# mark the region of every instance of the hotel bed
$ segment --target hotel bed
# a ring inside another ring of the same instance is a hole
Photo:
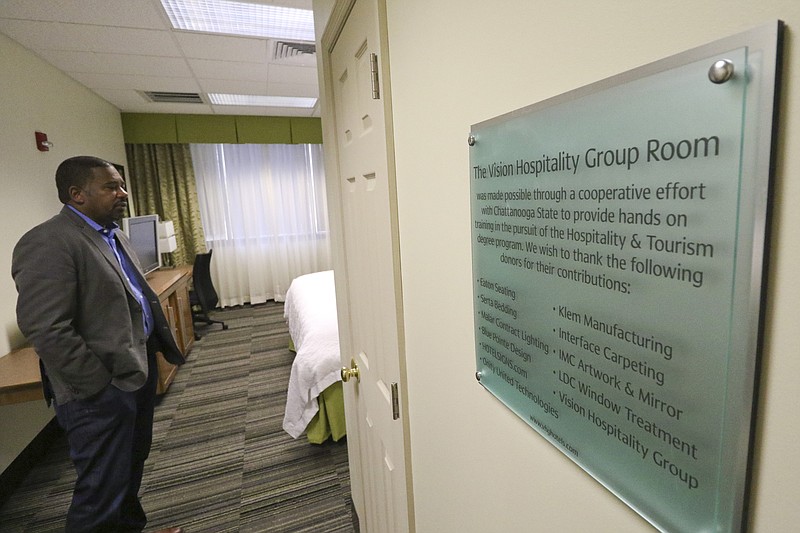
[[[338,330],[333,271],[325,271],[301,276],[293,280],[287,292],[284,311],[296,356],[292,365],[283,424],[284,430],[296,439],[305,432],[310,443],[322,443],[330,437],[337,441],[346,434],[342,388]]]

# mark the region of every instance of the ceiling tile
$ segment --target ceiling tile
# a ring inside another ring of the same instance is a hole
[[[101,27],[93,29],[85,29],[86,39],[92,46],[85,49],[97,52],[174,57],[182,57],[182,52],[168,30],[161,30]],[[85,26],[73,25],[82,33]]]
[[[130,109],[133,107],[146,105],[147,103],[143,96],[142,96],[135,91],[129,90],[103,89],[96,89],[94,92],[115,106],[121,109]]]
[[[268,83],[264,81],[232,80],[208,79],[202,78],[198,81],[202,91],[208,93],[238,94],[255,95],[269,95],[268,89]]]
[[[212,79],[244,80],[249,81],[267,81],[267,65],[264,63],[247,63],[216,61],[193,59],[188,59],[188,62],[195,75],[200,78]]]
[[[127,112],[144,113],[164,113],[187,114],[213,114],[214,112],[211,106],[206,104],[161,103],[150,102],[135,91],[129,91],[101,89],[96,92],[114,105],[123,109]]]
[[[269,68],[270,74],[270,81],[284,83],[307,84],[312,84],[316,85],[318,81],[316,68],[308,67],[291,66],[275,64],[271,64]]]
[[[191,77],[192,75],[184,59],[179,58],[107,54],[91,52],[65,52],[45,50],[39,53],[45,59],[58,68],[68,73],[75,72],[161,76],[180,77]]]
[[[267,58],[267,39],[244,38],[198,33],[173,31],[173,33],[177,41],[187,58],[244,62],[265,62]]]
[[[305,9],[312,10],[312,0],[248,0],[252,3],[270,5],[275,5],[284,7],[288,7],[300,9]]]
[[[239,106],[217,105],[211,105],[216,114],[231,115],[253,115],[276,116],[303,116],[301,117],[312,116],[313,109],[297,108],[289,108],[258,106]]]
[[[14,18],[45,21],[52,21],[123,27],[165,29],[170,27],[167,19],[159,0],[91,0],[69,1],[15,0],[1,0],[0,5],[0,18]]]
[[[24,46],[32,50],[88,51],[110,53],[137,54],[180,57],[182,53],[168,31],[160,30],[103,27],[80,24],[61,24],[53,22],[47,22],[0,19],[0,30]]]
[[[267,94],[273,96],[288,96],[311,97],[319,97],[318,84],[303,84],[281,83],[269,82],[267,86]]]
[[[200,92],[202,89],[194,78],[135,76],[115,74],[71,73],[72,77],[81,83],[94,90],[99,89],[130,89],[146,91],[185,92]]]

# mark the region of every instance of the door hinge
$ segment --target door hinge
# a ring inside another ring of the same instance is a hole
[[[380,99],[379,75],[378,70],[378,59],[376,53],[370,53],[370,70],[371,74],[372,94],[372,99]]]
[[[391,388],[392,404],[393,416],[393,420],[399,419],[400,415],[398,384],[396,383],[392,383]]]

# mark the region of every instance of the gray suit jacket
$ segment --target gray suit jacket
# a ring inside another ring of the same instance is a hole
[[[21,238],[14,249],[12,261],[12,274],[18,291],[17,320],[21,331],[32,344],[41,360],[58,404],[91,396],[100,391],[111,382],[122,390],[138,390],[147,380],[147,341],[145,337],[141,307],[128,287],[120,266],[110,247],[101,235],[65,205],[59,214],[32,229]],[[154,319],[153,344],[170,362],[181,365],[184,361],[158,299],[141,273],[140,264],[121,230],[117,235],[122,248],[136,266],[140,284],[151,307]]]

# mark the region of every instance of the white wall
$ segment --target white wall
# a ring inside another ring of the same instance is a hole
[[[3,35],[0,35],[0,150],[0,181],[3,191],[0,201],[0,212],[3,218],[3,238],[0,242],[0,313],[0,357],[25,341],[15,323],[16,292],[10,273],[13,246],[24,232],[57,213],[61,206],[57,198],[54,176],[56,167],[62,160],[75,155],[95,155],[127,166],[119,111],[114,107]],[[9,465],[52,416],[52,410],[47,409],[43,400],[16,405],[0,407],[0,473]],[[54,146],[49,152],[38,152],[33,134],[36,130],[45,132]]]
[[[468,147],[466,141],[471,125],[632,68],[780,18],[788,23],[780,136],[765,347],[755,461],[752,531],[768,533],[800,528],[798,493],[800,422],[795,410],[800,401],[800,330],[797,326],[800,296],[796,265],[800,262],[800,150],[800,70],[795,69],[793,27],[800,27],[800,4],[795,0],[706,0],[563,2],[459,0],[405,0],[387,2],[389,45],[394,118],[414,485],[418,532],[540,531],[635,532],[653,529],[505,408],[476,382],[473,336]]]

